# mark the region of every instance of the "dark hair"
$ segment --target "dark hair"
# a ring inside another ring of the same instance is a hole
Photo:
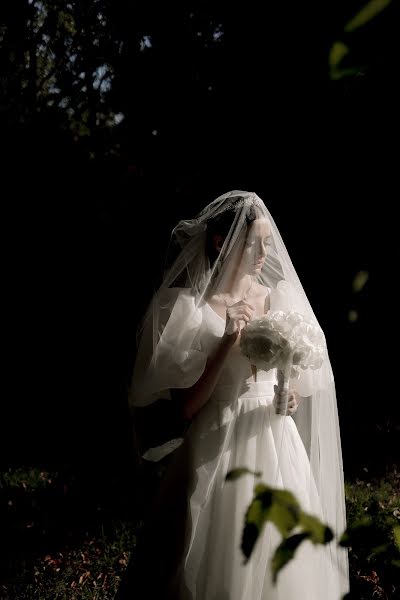
[[[238,209],[228,209],[216,217],[208,221],[207,228],[205,251],[210,263],[211,267],[219,255],[219,252],[215,249],[214,242],[214,238],[216,235],[220,236],[225,240],[231,228]],[[257,215],[253,204],[246,209],[245,217],[247,228],[255,220]]]

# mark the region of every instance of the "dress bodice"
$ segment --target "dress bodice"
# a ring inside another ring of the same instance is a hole
[[[271,390],[271,384],[276,383],[276,369],[265,371],[258,368],[255,376],[250,363],[247,357],[243,355],[238,344],[234,344],[236,345],[231,349],[222,369],[217,388],[221,386],[230,386],[235,387],[244,392],[253,389],[259,391],[263,387],[265,392],[269,394]],[[211,354],[220,340],[225,330],[225,320],[219,315],[212,308],[208,303],[204,303],[202,309],[203,315],[200,333],[200,342],[202,351],[209,355]]]

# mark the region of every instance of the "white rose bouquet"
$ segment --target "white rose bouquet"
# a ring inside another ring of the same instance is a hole
[[[240,348],[243,354],[248,357],[251,363],[267,371],[273,368],[278,368],[278,390],[281,400],[281,406],[276,408],[276,414],[286,414],[287,397],[289,388],[289,378],[299,378],[300,369],[317,369],[321,367],[326,346],[325,339],[322,329],[295,311],[284,312],[279,310],[270,312],[260,318],[249,322],[241,332],[240,341]]]

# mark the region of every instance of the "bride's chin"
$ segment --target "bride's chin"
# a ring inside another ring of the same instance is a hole
[[[243,268],[242,273],[252,276],[260,273],[262,269],[262,265],[251,265],[251,264],[247,266],[245,270]]]

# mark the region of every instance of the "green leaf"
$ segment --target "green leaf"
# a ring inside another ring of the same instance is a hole
[[[364,25],[370,21],[391,4],[392,0],[370,0],[346,25],[344,29],[346,33],[347,32],[352,32]]]
[[[274,524],[282,536],[286,537],[298,523],[299,517],[301,510],[298,502],[295,497],[290,491],[272,488],[264,484],[257,484],[255,487],[255,495],[246,513],[245,520],[245,526],[242,538],[242,550],[246,557],[249,558],[254,548],[254,546],[266,522],[270,522]]]
[[[239,467],[228,472],[225,478],[226,481],[233,481],[239,478],[245,474],[251,474],[257,477],[261,477],[261,472],[257,471],[253,471],[247,468],[243,467]]]
[[[363,540],[367,539],[370,531],[375,531],[375,527],[372,521],[371,517],[368,516],[360,520],[353,522],[343,533],[338,542],[339,545],[343,547],[348,547],[358,543]]]
[[[257,540],[262,530],[253,523],[246,523],[243,531],[241,545],[241,549],[245,557],[245,562],[246,564],[252,553]]]
[[[251,502],[246,515],[246,522],[249,523],[255,524],[260,527],[262,526],[264,520],[265,512],[261,499],[256,499]]]
[[[329,54],[328,60],[330,68],[330,78],[333,80],[338,80],[344,77],[354,75],[365,70],[365,66],[352,66],[342,67],[341,65],[345,58],[349,56],[350,50],[348,46],[343,41],[337,40],[332,45]]]
[[[299,546],[303,540],[309,537],[309,533],[300,533],[292,536],[283,540],[276,550],[273,556],[272,561],[272,568],[273,582],[276,583],[277,577],[280,570],[293,558],[296,551]]]
[[[310,535],[310,540],[315,544],[325,544],[331,541],[334,536],[332,530],[328,526],[324,524],[316,517],[307,513],[301,512],[299,520],[299,524],[304,531]]]
[[[335,41],[332,45],[330,50],[329,57],[329,64],[332,69],[336,69],[343,59],[350,51],[347,45],[340,41]]]
[[[292,492],[288,491],[289,490],[275,489],[272,488],[274,493],[274,500],[285,505],[293,507],[296,511],[300,511],[300,506],[298,501]]]
[[[299,511],[294,506],[281,504],[275,500],[267,513],[267,520],[272,522],[276,527],[282,536],[287,536],[298,523]]]
[[[273,504],[270,513],[269,518],[275,525],[282,535],[286,536],[298,523],[301,512],[301,508],[298,501],[290,491],[284,490],[274,490],[273,499]]]
[[[400,551],[400,526],[397,526],[393,528],[393,531],[395,544]]]
[[[372,548],[369,556],[372,556],[380,554],[385,553],[387,552],[389,548],[389,544],[382,544],[373,548]]]
[[[353,291],[356,292],[360,292],[363,288],[367,282],[369,278],[369,272],[367,271],[359,271],[356,275],[353,281]]]
[[[253,499],[247,510],[245,518],[245,525],[242,536],[241,548],[247,560],[250,557],[259,536],[267,519],[268,512],[272,501],[272,494],[270,490],[267,486],[261,484],[261,485],[255,487],[261,491]]]
[[[348,314],[348,318],[349,322],[356,322],[358,319],[358,311],[351,309],[353,310],[349,310]]]
[[[342,69],[332,69],[330,75],[331,79],[333,80],[337,80],[356,75],[365,71],[366,67],[364,66],[359,66],[361,67],[357,67]]]
[[[254,492],[256,496],[260,496],[266,492],[268,491],[272,492],[272,488],[262,483],[255,485]]]

